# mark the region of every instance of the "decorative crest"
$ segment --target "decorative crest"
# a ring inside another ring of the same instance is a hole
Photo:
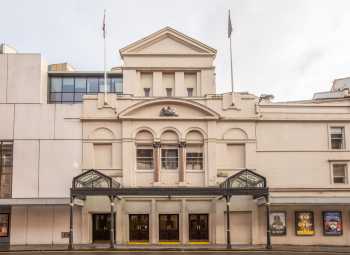
[[[179,115],[176,113],[176,109],[174,108],[169,107],[171,106],[166,106],[168,107],[163,107],[160,112],[160,116],[165,117],[176,117]]]

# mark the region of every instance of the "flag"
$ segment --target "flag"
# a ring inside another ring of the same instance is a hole
[[[103,38],[105,38],[106,32],[106,26],[105,21],[106,15],[106,11],[104,11],[103,23],[102,28],[103,34]]]
[[[232,26],[230,15],[230,11],[229,9],[228,16],[228,37],[229,39],[231,37],[232,29],[233,31]]]

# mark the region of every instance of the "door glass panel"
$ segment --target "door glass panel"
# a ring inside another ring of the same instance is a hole
[[[147,214],[133,214],[129,215],[129,241],[148,242],[149,240],[149,215]]]
[[[8,237],[9,235],[8,231],[9,225],[9,214],[5,213],[1,213],[0,216],[0,237]]]
[[[106,241],[110,240],[110,229],[111,219],[110,214],[93,214],[93,241]],[[114,223],[115,225],[115,220]]]
[[[208,218],[208,214],[190,214],[189,217],[189,239],[192,241],[208,241],[209,239],[209,233]]]
[[[179,241],[179,215],[177,214],[160,214],[159,217],[159,240],[162,241]]]

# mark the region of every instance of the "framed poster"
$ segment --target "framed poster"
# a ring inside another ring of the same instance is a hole
[[[296,235],[299,236],[311,236],[315,234],[314,217],[314,215],[312,211],[299,211],[295,212],[295,223]]]
[[[342,215],[340,211],[324,211],[323,214],[323,225],[324,235],[329,236],[339,236],[343,234]]]
[[[7,213],[0,213],[0,237],[8,237],[9,235],[9,214]]]
[[[271,212],[269,218],[270,216],[270,225],[271,235],[275,236],[279,236],[286,235],[287,228],[286,225],[286,212],[280,211],[274,211],[276,212]]]

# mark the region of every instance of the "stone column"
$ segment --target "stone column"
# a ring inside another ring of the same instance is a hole
[[[161,145],[160,142],[156,142],[153,144],[154,152],[154,184],[156,184],[160,182],[160,167],[161,169],[160,160],[160,155],[161,157],[160,149]]]
[[[185,178],[186,160],[186,143],[184,142],[180,142],[179,145],[179,184],[181,185],[185,185]]]

